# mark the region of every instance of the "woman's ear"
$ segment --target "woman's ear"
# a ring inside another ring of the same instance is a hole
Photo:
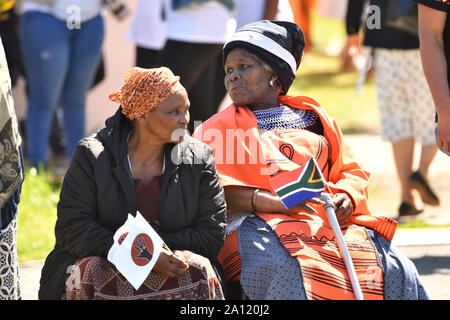
[[[274,86],[280,83],[278,79],[278,75],[272,71],[269,74],[269,85],[273,87]]]
[[[280,90],[281,90],[281,83],[276,74],[274,74],[270,76],[269,81],[269,85],[272,87],[274,87]]]

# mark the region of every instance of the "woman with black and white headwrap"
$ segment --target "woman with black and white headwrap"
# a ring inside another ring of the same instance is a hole
[[[305,44],[303,33],[297,25],[289,22],[264,20],[243,26],[224,47],[225,84],[233,104],[204,123],[195,131],[195,137],[210,145],[213,150],[220,179],[224,188],[228,209],[227,238],[219,256],[229,285],[227,296],[237,298],[232,287],[241,285],[244,293],[251,299],[354,299],[353,293],[347,273],[321,200],[314,198],[287,208],[271,187],[270,178],[302,167],[314,156],[326,180],[326,187],[334,202],[336,214],[352,256],[365,299],[419,299],[428,298],[413,264],[390,244],[395,231],[396,222],[390,219],[371,215],[368,205],[369,174],[354,158],[345,141],[338,125],[318,102],[308,97],[287,95],[301,61]]]

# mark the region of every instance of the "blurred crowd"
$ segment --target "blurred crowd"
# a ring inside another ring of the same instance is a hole
[[[335,1],[323,0],[262,0],[194,1],[140,0],[135,8],[121,0],[102,0],[90,1],[12,0],[1,2],[0,30],[11,76],[13,91],[21,78],[25,84],[25,100],[19,100],[19,126],[23,142],[25,163],[36,170],[46,170],[49,166],[58,174],[63,175],[69,163],[76,143],[88,132],[85,125],[86,109],[86,99],[88,92],[105,78],[105,54],[115,54],[103,52],[105,28],[104,23],[105,14],[115,17],[118,23],[126,17],[132,17],[125,40],[131,41],[136,46],[135,65],[144,68],[167,66],[182,78],[191,102],[191,121],[189,129],[192,133],[196,121],[204,121],[215,113],[226,95],[223,79],[224,75],[221,49],[226,40],[240,27],[248,23],[264,19],[293,21],[300,25],[306,37],[308,51],[312,48],[310,32],[312,10],[318,7],[322,13],[343,18],[345,13],[346,0]]]

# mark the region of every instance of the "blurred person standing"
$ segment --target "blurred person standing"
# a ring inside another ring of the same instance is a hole
[[[86,95],[91,85],[101,57],[101,51],[104,35],[104,25],[101,13],[103,0],[23,0],[21,4],[21,17],[19,35],[29,92],[26,127],[27,135],[27,156],[32,166],[47,165],[47,155],[51,123],[55,110],[60,102],[63,107],[64,127],[67,145],[67,162],[69,162],[77,143],[85,135],[85,113]]]
[[[21,146],[21,138],[18,131],[18,125],[14,107],[11,89],[11,81],[7,62],[1,38],[0,41],[0,149],[0,249],[0,300],[15,300],[21,298],[20,289],[17,250],[17,223],[18,205],[20,200],[21,188],[24,177],[23,162]]]
[[[277,14],[278,14],[279,0],[236,0],[236,17],[237,29],[249,23],[255,22],[261,20],[276,20]],[[222,60],[220,65],[223,66]]]
[[[429,168],[437,152],[437,148],[434,143],[434,118],[435,114],[432,97],[425,78],[420,58],[418,35],[392,27],[387,24],[386,17],[389,2],[381,0],[370,0],[368,9],[374,9],[368,17],[364,31],[364,40],[363,45],[371,48],[374,53],[374,68],[376,76],[377,95],[381,121],[381,137],[392,144],[393,156],[401,188],[401,203],[398,209],[399,219],[404,221],[406,217],[414,217],[424,211],[416,205],[413,189],[417,189],[424,203],[431,205],[439,205],[439,199],[429,185],[428,176]],[[346,48],[350,50],[359,50],[361,42],[359,33],[364,7],[368,1],[348,0],[346,26],[348,36]],[[417,171],[413,171],[414,149],[416,141],[421,144],[421,149],[419,166]]]
[[[421,45],[421,55],[424,71],[432,94],[435,102],[437,127],[436,130],[436,142],[438,147],[445,153],[450,154],[450,54],[450,17],[449,13],[450,1],[446,0],[416,0],[419,4],[419,34]]]
[[[166,0],[164,10],[167,23],[167,41],[161,53],[160,65],[168,67],[183,79],[183,85],[186,89],[191,102],[191,120],[188,131],[193,132],[195,121],[204,121],[217,112],[218,105],[214,103],[217,92],[224,92],[223,73],[217,74],[215,66],[217,60],[221,55],[222,46],[235,30],[237,22],[234,18],[235,0]]]
[[[280,0],[236,0],[236,7],[235,11],[236,27],[237,29],[246,24],[262,20],[283,20],[287,18],[288,14],[286,14],[286,5],[282,8],[280,8],[281,4]],[[215,86],[216,90],[213,102],[213,104],[219,106],[219,109],[229,105],[229,97],[223,82],[225,75],[223,64],[222,54],[216,58],[215,65],[210,66],[211,72],[215,77],[214,81],[216,82]]]
[[[316,0],[288,0],[291,7],[295,23],[300,26],[304,33],[305,37],[306,44],[305,48],[305,52],[309,51],[312,47],[311,35],[311,31],[312,19],[311,14],[314,9],[316,5]]]

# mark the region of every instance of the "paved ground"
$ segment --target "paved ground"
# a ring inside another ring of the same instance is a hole
[[[418,270],[425,287],[433,299],[446,300],[450,300],[450,228],[445,230],[411,231],[399,231],[395,237],[394,242],[406,256],[412,259]],[[22,298],[26,300],[36,300],[39,287],[39,279],[43,261],[35,261],[20,265],[21,283]],[[426,241],[420,241],[420,239],[426,239]]]

